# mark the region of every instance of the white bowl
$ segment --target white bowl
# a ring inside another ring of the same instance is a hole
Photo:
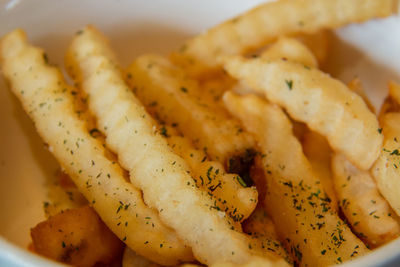
[[[202,0],[155,0],[151,1],[133,0],[66,0],[62,1],[44,0],[0,0],[0,36],[18,27],[25,29],[31,41],[35,44],[44,47],[52,61],[62,66],[65,50],[74,32],[88,24],[94,24],[108,36],[123,65],[130,63],[137,55],[147,52],[166,53],[176,48],[187,38],[263,1],[259,0],[232,0],[228,1]],[[0,76],[0,119],[1,124],[0,141],[0,237],[0,266],[49,266],[53,263],[30,253],[25,250],[30,241],[30,228],[45,218],[42,207],[46,197],[45,178],[53,176],[58,166],[37,135],[31,122],[16,99],[7,88]],[[387,91],[386,84],[389,78],[400,82],[400,17],[398,16],[359,25],[352,25],[337,31],[338,37],[334,42],[335,64],[331,71],[345,82],[356,76],[362,80],[374,104],[378,107]],[[380,266],[385,263],[400,264],[400,239],[355,262],[351,266]]]

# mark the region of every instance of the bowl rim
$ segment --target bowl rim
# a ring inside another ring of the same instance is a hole
[[[54,261],[17,246],[8,241],[4,237],[0,236],[0,265],[3,266],[30,267],[38,266],[49,267],[61,267],[70,266],[59,262]],[[343,263],[342,267],[352,267],[387,266],[396,263],[393,261],[400,258],[400,238],[397,238],[389,243],[371,251],[370,253],[353,261]]]

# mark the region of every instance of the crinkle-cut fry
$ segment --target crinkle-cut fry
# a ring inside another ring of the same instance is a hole
[[[303,135],[302,142],[303,150],[305,155],[309,161],[313,169],[317,176],[321,181],[321,183],[326,193],[331,200],[332,208],[336,211],[338,211],[338,206],[337,199],[332,179],[331,164],[331,154],[333,153],[326,139],[321,135],[313,131],[309,130]]]
[[[360,96],[364,101],[369,109],[372,113],[375,113],[375,107],[373,106],[365,92],[365,91],[359,78],[355,78],[352,80],[347,84],[348,88]]]
[[[223,112],[219,109],[213,108],[213,103],[203,103],[194,94],[200,90],[195,82],[184,76],[184,72],[173,65],[166,59],[160,56],[154,55],[143,55],[136,59],[132,65],[127,69],[127,82],[132,87],[135,94],[149,109],[150,113],[155,115],[158,119],[171,125],[175,123],[180,131],[187,137],[194,141],[197,148],[204,149],[212,160],[220,161],[227,166],[230,158],[241,154],[254,146],[254,141],[251,135],[242,130],[241,126],[236,120],[232,119],[226,111]]]
[[[175,62],[183,66],[192,76],[198,76],[211,71],[219,66],[221,57],[241,54],[251,49],[258,48],[274,40],[279,36],[286,35],[293,35],[301,33],[313,33],[326,28],[333,29],[350,23],[367,21],[372,18],[388,16],[397,11],[397,0],[281,0],[263,4],[245,13],[212,28],[187,41],[172,57]]]
[[[266,212],[264,207],[262,205],[258,205],[254,211],[251,215],[243,224],[243,231],[248,234],[252,237],[255,243],[261,243],[261,246],[276,253],[287,260],[290,264],[294,263],[281,243],[275,229],[275,225],[270,217]]]
[[[267,179],[267,192],[264,204],[268,213],[275,223],[277,232],[287,249],[292,255],[295,261],[302,266],[326,266],[343,262],[364,254],[368,251],[363,242],[356,237],[348,227],[330,207],[329,200],[324,193],[319,180],[314,174],[310,165],[302,151],[301,145],[292,132],[291,122],[280,108],[269,104],[264,100],[254,95],[239,96],[227,91],[224,95],[223,99],[229,111],[240,119],[248,131],[253,133],[260,147],[262,155],[258,159],[257,163],[262,164]]]
[[[72,179],[80,191],[97,212],[109,228],[123,241],[138,253],[163,264],[176,264],[184,260],[192,259],[191,250],[180,241],[174,231],[163,224],[155,211],[147,207],[143,202],[140,191],[124,179],[121,168],[116,164],[107,159],[102,144],[90,135],[83,121],[79,120],[74,110],[71,94],[72,89],[65,82],[60,71],[47,63],[47,59],[43,51],[30,45],[27,41],[25,33],[21,30],[15,30],[4,37],[0,44],[0,58],[3,74],[10,83],[11,89],[21,102],[25,110],[34,122],[38,132],[45,142],[49,145],[49,149]],[[160,244],[164,244],[165,248],[160,248]]]
[[[368,171],[361,171],[350,163],[343,155],[335,154],[332,159],[333,180],[338,197],[341,209],[354,232],[363,240],[373,248],[384,244],[394,239],[400,235],[400,228],[398,223],[394,217],[395,215],[385,199],[380,194],[374,180]]]
[[[400,216],[400,168],[400,142],[400,107],[399,109],[400,101],[400,85],[390,81],[389,86],[389,95],[385,101],[384,105],[382,108],[380,116],[381,128],[384,138],[383,147],[379,156],[379,157],[373,166],[371,170],[380,192],[389,203],[398,216]]]
[[[259,54],[253,55],[253,57],[259,57],[266,60],[288,60],[294,62],[300,63],[306,66],[311,67],[318,67],[318,63],[315,57],[311,51],[303,44],[299,41],[293,38],[285,37],[280,37],[276,42],[272,44]],[[234,91],[240,94],[245,94],[252,93],[252,89],[248,87],[246,83],[239,81],[233,88]]]
[[[384,115],[381,120],[382,132],[384,136],[384,141],[381,153],[371,170],[380,192],[389,203],[398,216],[400,216],[400,169],[400,128],[400,113],[396,112],[391,112]]]
[[[212,198],[215,204],[220,210],[225,212],[236,222],[241,222],[249,217],[257,205],[258,197],[257,189],[254,187],[247,187],[242,178],[236,174],[227,173],[221,163],[208,160],[204,152],[194,148],[190,141],[184,137],[175,135],[169,135],[167,130],[166,132],[167,142],[174,152],[185,160],[188,164],[191,170],[196,186],[201,189],[206,191]]]
[[[294,38],[281,37],[267,49],[261,53],[260,57],[264,59],[274,60],[283,59],[294,62],[297,62],[309,67],[318,68],[318,62],[316,58],[312,52],[308,48],[308,47],[303,44],[299,41]]]
[[[225,73],[224,72],[218,74],[211,77],[207,77],[198,80],[199,82],[199,86],[201,94],[199,95],[202,101],[207,103],[213,103],[213,102],[217,104],[217,108],[219,107],[223,109],[222,96],[224,92],[231,89],[236,83],[234,79]]]
[[[89,108],[98,120],[99,129],[105,133],[107,145],[116,153],[122,166],[129,171],[133,183],[142,189],[145,202],[151,207],[159,211],[159,215],[163,222],[174,229],[185,242],[190,245],[196,258],[204,264],[211,264],[221,260],[237,263],[244,263],[252,259],[255,254],[262,254],[266,263],[270,262],[282,266],[287,266],[286,262],[273,254],[248,248],[249,238],[244,234],[231,229],[232,225],[230,218],[224,213],[216,210],[212,201],[207,194],[193,187],[193,180],[186,162],[172,151],[163,137],[156,129],[154,121],[146,112],[143,106],[125,83],[116,65],[110,48],[102,35],[94,27],[88,26],[75,37],[68,51],[66,59],[68,64],[83,80],[76,80],[89,96]],[[159,244],[161,248],[168,251],[168,247]]]
[[[300,64],[286,61],[268,61],[260,59],[247,59],[240,57],[233,57],[226,60],[225,69],[234,77],[245,82],[253,90],[264,94],[268,100],[281,106],[296,120],[306,123],[308,127],[326,137],[330,145],[334,150],[343,154],[354,164],[361,169],[369,169],[379,155],[383,137],[380,133],[377,118],[368,108],[361,97],[349,90],[343,83],[316,69],[306,67]]]
[[[30,230],[34,252],[57,261],[80,267],[91,267],[95,265],[111,265],[111,263],[117,261],[122,255],[124,245],[111,231],[104,223],[92,208],[87,206],[75,208],[56,214],[48,219],[39,223]]]
[[[122,263],[122,267],[160,267],[162,266],[158,264],[151,261],[150,260],[139,255],[128,247],[127,246],[124,250],[123,254]]]
[[[400,85],[399,85],[392,81],[390,81],[389,84],[389,90],[388,95],[384,101],[384,102],[379,113],[379,120],[382,124],[383,117],[384,119],[385,114],[392,112],[400,112]]]
[[[296,36],[296,39],[303,43],[313,54],[316,58],[319,66],[323,68],[326,63],[326,60],[328,55],[330,51],[332,30],[323,29],[311,34],[301,34]]]

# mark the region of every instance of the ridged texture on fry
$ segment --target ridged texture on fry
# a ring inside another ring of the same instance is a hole
[[[340,263],[358,256],[365,254],[368,250],[365,246],[351,231],[348,227],[330,207],[329,201],[324,193],[319,180],[314,174],[309,163],[302,152],[301,145],[292,132],[292,126],[288,118],[280,108],[269,104],[255,95],[241,96],[228,92],[224,96],[224,102],[231,113],[240,118],[246,129],[254,135],[260,146],[262,154],[260,160],[266,176],[267,184],[267,192],[264,204],[268,213],[275,223],[277,232],[296,262],[303,266],[326,266]]]
[[[194,141],[197,147],[205,150],[212,160],[220,161],[224,164],[228,162],[231,157],[244,153],[248,149],[253,147],[254,141],[252,137],[241,129],[241,125],[227,114],[219,110],[213,108],[212,103],[206,103],[195,97],[196,92],[200,91],[195,82],[186,77],[183,71],[175,67],[166,59],[160,56],[154,55],[147,55],[137,58],[127,71],[127,81],[137,96],[145,105],[149,107],[150,112],[156,116],[161,120],[169,124],[177,124],[177,128],[187,137]]]
[[[316,58],[312,52],[303,44],[299,41],[293,38],[281,37],[260,55],[261,58],[272,60],[283,59],[299,63],[311,67],[318,68],[318,62]]]
[[[177,264],[181,260],[188,260],[192,259],[190,248],[186,247],[177,237],[175,232],[163,224],[158,217],[157,213],[145,205],[138,190],[124,179],[121,168],[106,158],[104,149],[101,143],[91,137],[83,121],[79,120],[74,110],[71,94],[72,89],[65,82],[60,71],[46,62],[46,58],[43,51],[28,44],[25,33],[19,29],[3,37],[0,46],[0,53],[3,73],[10,83],[12,91],[22,103],[25,110],[34,122],[37,130],[45,142],[49,145],[49,149],[60,163],[82,193],[111,230],[130,247],[139,253],[163,264]],[[164,244],[165,248],[160,248],[160,244]],[[142,245],[147,242],[147,246]]]
[[[186,163],[170,149],[166,141],[156,130],[154,122],[124,82],[113,60],[112,53],[102,35],[92,27],[86,27],[81,34],[75,37],[69,49],[67,60],[68,64],[79,73],[82,80],[77,80],[89,96],[89,107],[98,120],[99,128],[106,134],[106,142],[112,150],[118,154],[118,158],[122,166],[130,171],[132,182],[142,189],[145,202],[151,207],[158,210],[160,218],[168,225],[172,227],[185,242],[191,246],[196,257],[202,263],[211,264],[221,260],[238,263],[248,262],[256,252],[248,247],[248,238],[242,233],[231,230],[230,220],[225,213],[215,210],[212,200],[207,195],[196,188],[188,167]],[[280,266],[286,266],[286,261],[268,253],[264,253],[264,259],[265,263],[272,262]]]
[[[139,255],[135,252],[127,247],[126,247],[123,254],[122,263],[122,267],[161,267],[161,265],[155,263]],[[184,265],[179,265],[182,266]]]
[[[307,130],[307,132],[303,134],[302,139],[303,150],[315,173],[320,180],[323,187],[326,193],[331,200],[332,208],[336,211],[338,211],[337,199],[332,179],[331,164],[331,157],[332,151],[327,141],[324,137],[317,133],[313,131]]]
[[[281,0],[275,2],[263,4],[239,16],[214,27],[190,40],[176,53],[172,57],[177,63],[182,65],[193,75],[199,75],[218,66],[220,57],[240,54],[250,49],[262,46],[282,35],[291,35],[299,33],[312,33],[325,28],[336,28],[349,23],[365,21],[372,18],[388,16],[396,11],[397,0]]]
[[[280,241],[275,229],[275,226],[271,218],[267,214],[263,205],[258,205],[257,207],[251,215],[243,224],[243,231],[251,236],[255,242],[261,243],[261,246],[276,253],[287,260],[289,263],[294,264],[284,247]]]
[[[354,166],[342,155],[336,154],[332,159],[333,180],[341,208],[351,227],[358,236],[365,241],[372,247],[376,247],[384,244],[398,237],[400,233],[399,223],[395,220],[393,212],[385,199],[380,194],[374,180],[368,171],[361,171]]]
[[[382,116],[381,123],[383,129],[384,141],[381,153],[371,170],[374,177],[377,183],[379,190],[397,214],[400,217],[400,143],[400,113],[396,112],[392,113],[388,113]]]
[[[175,153],[184,159],[188,164],[192,171],[193,177],[198,188],[206,191],[212,198],[216,207],[225,212],[236,222],[240,222],[249,217],[257,205],[258,195],[257,191],[255,187],[246,187],[241,177],[236,174],[230,173],[226,173],[221,163],[208,160],[204,152],[196,149],[192,145],[185,137],[174,135],[168,135],[169,131],[166,133],[168,143]]]
[[[360,96],[350,91],[343,83],[316,69],[309,68],[296,63],[281,61],[267,61],[260,59],[245,59],[241,57],[232,57],[226,61],[225,67],[232,76],[243,81],[254,90],[260,93],[264,93],[268,100],[281,106],[296,120],[306,123],[309,128],[325,136],[333,149],[345,155],[354,164],[361,169],[369,169],[379,155],[383,137],[379,132],[379,125],[376,117],[368,108]]]
[[[350,81],[347,85],[349,89],[359,95],[364,101],[369,109],[372,113],[375,113],[375,108],[370,101],[363,87],[359,78],[354,78],[354,79]]]

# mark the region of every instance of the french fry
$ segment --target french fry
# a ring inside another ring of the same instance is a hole
[[[225,212],[236,222],[241,222],[249,217],[257,205],[258,195],[256,188],[247,186],[241,177],[236,174],[226,173],[221,163],[207,160],[207,157],[203,151],[195,149],[189,141],[189,140],[181,136],[170,134],[170,130],[166,130],[165,125],[162,129],[164,134],[167,138],[168,143],[175,153],[184,159],[192,170],[192,174],[197,187],[207,192],[215,202],[215,206],[219,207],[219,209]]]
[[[122,265],[122,267],[161,267],[161,265],[155,263],[139,255],[132,250],[130,248],[126,247],[123,254]]]
[[[379,157],[375,163],[371,170],[377,184],[380,192],[389,203],[398,216],[400,216],[400,169],[399,171],[400,163],[399,161],[400,157],[400,115],[399,108],[400,102],[398,102],[400,93],[400,85],[393,83],[389,83],[389,99],[385,100],[386,107],[384,106],[380,116],[380,120],[382,128],[381,130],[384,137],[383,147]]]
[[[228,167],[230,159],[246,153],[246,151],[254,146],[254,141],[251,135],[243,131],[239,123],[233,119],[224,111],[214,108],[213,103],[202,103],[195,94],[202,94],[195,81],[185,76],[183,71],[173,66],[169,61],[162,57],[153,55],[147,55],[137,58],[127,71],[127,82],[132,87],[135,94],[149,109],[150,113],[159,119],[171,125],[174,124],[187,137],[194,141],[197,148],[205,150],[212,160],[221,162]]]
[[[375,113],[375,108],[372,104],[368,98],[362,85],[360,79],[356,78],[352,79],[347,85],[349,89],[358,94],[364,101],[372,113]]]
[[[159,215],[163,222],[174,229],[183,240],[192,247],[195,258],[205,264],[211,264],[221,260],[240,264],[250,261],[257,254],[262,254],[264,262],[284,266],[288,266],[286,262],[274,254],[263,251],[259,252],[248,247],[249,238],[242,233],[232,230],[232,223],[229,217],[224,213],[215,209],[213,202],[207,195],[196,188],[187,165],[180,157],[173,153],[166,141],[156,129],[154,122],[139,101],[125,84],[115,62],[114,58],[105,38],[91,26],[84,28],[74,39],[68,51],[66,59],[68,68],[80,79],[76,81],[89,96],[89,108],[97,118],[99,129],[105,133],[107,146],[118,154],[118,158],[122,166],[130,172],[131,181],[142,189],[145,202],[151,207],[159,211]],[[162,249],[169,251],[168,247],[161,245]]]
[[[21,30],[16,30],[5,36],[0,42],[0,60],[4,76],[8,79],[11,89],[21,102],[25,110],[35,123],[36,128],[43,140],[49,145],[49,149],[72,179],[80,191],[97,212],[109,228],[123,241],[130,247],[141,254],[163,264],[176,264],[182,261],[192,259],[191,250],[177,238],[176,233],[162,223],[158,217],[157,213],[145,205],[141,197],[141,193],[131,184],[125,181],[119,166],[106,158],[104,148],[98,140],[92,138],[85,126],[84,122],[80,120],[74,110],[71,94],[74,89],[70,88],[65,82],[60,71],[47,63],[47,59],[43,51],[30,45],[27,41],[25,33]],[[164,243],[168,250],[159,247]]]
[[[302,142],[303,148],[304,153],[311,165],[316,175],[320,180],[325,192],[331,200],[331,205],[334,210],[338,212],[338,201],[333,184],[332,178],[331,165],[331,157],[332,151],[328,143],[324,137],[317,133],[313,131],[308,130],[303,136]]]
[[[236,84],[235,80],[225,73],[221,73],[218,75],[216,75],[202,79],[198,79],[199,83],[200,92],[199,96],[203,102],[210,103],[215,103],[217,107],[221,107],[223,110],[222,96],[225,91],[229,90]]]
[[[396,113],[396,112],[400,112],[400,86],[393,82],[389,82],[389,90],[388,95],[384,101],[384,102],[379,113],[379,120],[381,124],[385,114],[393,112]]]
[[[282,59],[300,63],[306,66],[311,67],[318,68],[318,62],[316,58],[312,52],[305,45],[293,38],[281,37],[260,55],[261,58],[269,60],[277,60]]]
[[[263,205],[257,205],[257,207],[252,214],[243,224],[243,231],[248,234],[252,237],[255,243],[261,243],[261,246],[276,253],[287,260],[291,264],[293,264],[293,260],[289,256],[287,252],[281,243],[275,229],[275,225],[270,217],[266,212]]]
[[[328,55],[330,51],[331,36],[332,34],[331,30],[329,30],[323,29],[311,34],[301,34],[297,36],[296,35],[296,39],[303,43],[313,54],[316,58],[319,66],[323,68],[326,63],[326,60]]]
[[[314,33],[321,29],[333,29],[351,23],[365,21],[372,18],[388,16],[397,11],[397,0],[295,0],[281,0],[275,2],[265,3],[241,15],[214,27],[186,42],[177,52],[172,55],[174,62],[183,66],[192,76],[200,76],[217,68],[220,64],[221,57],[241,54],[252,49],[260,47],[275,40],[279,36],[283,35],[287,36],[302,33]]]
[[[347,220],[354,231],[358,236],[372,247],[376,247],[384,244],[394,239],[400,235],[400,228],[398,223],[394,217],[395,215],[386,201],[380,194],[376,185],[371,175],[368,171],[362,171],[358,169],[345,159],[343,155],[335,154],[332,159],[333,180],[341,208]]]
[[[241,96],[228,92],[224,94],[223,99],[229,111],[240,119],[248,131],[254,134],[263,154],[258,158],[258,163],[262,165],[267,179],[267,192],[264,204],[268,213],[275,223],[276,229],[282,241],[297,263],[301,266],[326,266],[343,262],[364,254],[368,251],[364,244],[354,235],[348,227],[331,208],[329,201],[322,189],[319,179],[315,176],[309,163],[302,152],[301,145],[292,132],[292,127],[288,118],[280,108],[269,104],[255,95]]]
[[[71,209],[55,215],[37,225],[31,229],[31,234],[35,252],[52,259],[80,267],[90,267],[96,264],[109,265],[122,255],[123,244],[106,226],[92,208],[86,206],[79,208]]]
[[[354,164],[361,169],[369,169],[379,155],[383,137],[380,133],[380,128],[376,117],[367,107],[363,100],[356,94],[350,91],[345,85],[316,69],[309,68],[297,63],[281,61],[267,61],[260,59],[245,59],[241,57],[233,57],[226,60],[225,68],[234,77],[243,81],[256,92],[262,93],[272,102],[280,105],[296,120],[306,123],[308,127],[326,137],[331,147],[335,150],[343,154]]]

